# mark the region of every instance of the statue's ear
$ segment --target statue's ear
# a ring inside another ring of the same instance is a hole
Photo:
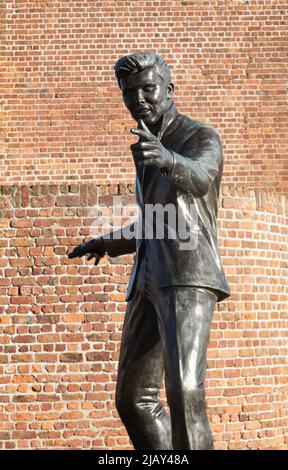
[[[168,98],[172,98],[174,94],[174,84],[173,82],[169,82],[168,86],[167,87],[167,96]]]

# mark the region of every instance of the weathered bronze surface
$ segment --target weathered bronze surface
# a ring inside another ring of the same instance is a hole
[[[95,258],[96,265],[105,254],[112,256],[136,252],[127,295],[128,304],[123,330],[116,394],[117,409],[130,437],[135,449],[213,449],[213,443],[206,412],[204,384],[206,369],[206,354],[212,316],[215,304],[229,296],[229,289],[218,252],[216,230],[217,204],[223,166],[222,146],[218,135],[212,127],[187,117],[179,113],[173,101],[174,85],[171,80],[168,66],[160,56],[152,53],[141,53],[123,57],[115,64],[115,72],[125,105],[139,126],[131,131],[140,141],[130,146],[136,169],[136,194],[142,217],[141,233],[128,240],[125,234],[135,228],[135,223],[122,229],[120,238],[115,239],[111,233],[78,246],[69,254],[69,258],[88,255],[88,259]],[[148,237],[144,221],[147,216],[146,208],[151,205],[175,209],[178,221],[184,221],[191,245],[184,244],[177,227],[171,227],[164,221],[165,229],[172,228],[174,238],[165,231],[162,237]],[[159,397],[159,390],[164,372],[170,416],[165,411]]]

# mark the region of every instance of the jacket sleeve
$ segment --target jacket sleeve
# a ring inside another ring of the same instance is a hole
[[[135,231],[137,228],[136,226],[137,222],[128,225],[116,231],[106,234],[101,237],[104,243],[105,250],[109,256],[114,257],[135,252],[136,250],[136,235]]]
[[[173,164],[169,173],[163,174],[174,183],[182,190],[191,194],[195,197],[201,197],[206,194],[218,173],[222,165],[223,155],[221,143],[218,135],[213,128],[201,126],[183,145],[182,156],[172,151],[173,159]]]

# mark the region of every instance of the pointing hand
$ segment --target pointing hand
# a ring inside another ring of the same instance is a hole
[[[105,256],[106,252],[103,239],[101,237],[99,238],[90,240],[89,242],[83,243],[74,248],[74,249],[68,256],[69,259],[77,257],[81,257],[87,255],[87,260],[92,260],[90,259],[95,258],[95,263],[94,261],[95,266],[97,265],[102,257]]]
[[[148,166],[152,166],[169,171],[172,167],[173,163],[173,157],[171,152],[165,148],[157,137],[151,132],[143,121],[144,120],[139,120],[138,124],[138,128],[131,129],[131,133],[139,136],[140,138],[138,142],[130,146],[134,160],[136,164],[143,167]]]

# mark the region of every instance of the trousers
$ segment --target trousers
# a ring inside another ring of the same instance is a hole
[[[206,354],[211,322],[217,297],[214,292],[205,288],[193,287],[175,287],[157,288],[147,260],[144,256],[137,276],[134,295],[128,304],[123,329],[119,361],[116,391],[116,404],[117,410],[135,449],[140,450],[194,450],[213,449],[213,441],[207,417],[204,384],[206,369]],[[170,413],[167,413],[159,397],[164,371],[166,395]]]

